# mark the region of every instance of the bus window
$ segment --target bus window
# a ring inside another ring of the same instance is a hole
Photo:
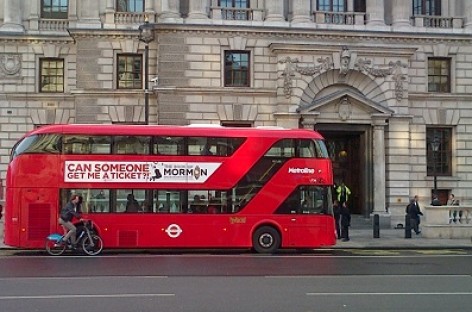
[[[312,186],[302,186],[298,188],[281,204],[276,211],[277,214],[332,214],[332,204],[330,200],[331,197],[330,192],[330,187]]]
[[[153,212],[164,213],[179,213],[186,212],[182,210],[183,204],[182,192],[178,191],[166,190],[155,190],[156,201],[154,201]]]
[[[72,135],[70,136],[68,135],[64,137],[63,144],[65,154],[111,154],[111,137],[105,136],[88,136]]]
[[[137,189],[116,189],[116,208],[115,212],[123,212],[132,213],[143,212],[142,208],[143,204],[146,200],[146,194],[145,190]]]
[[[13,158],[21,154],[30,153],[40,153],[55,154],[59,154],[61,150],[61,136],[54,134],[48,134],[46,135],[33,135],[25,138],[15,145],[12,151],[12,158]]]
[[[109,212],[110,210],[110,197],[109,190],[104,189],[106,190],[90,190],[91,197],[90,198],[90,212],[98,213]]]
[[[105,136],[95,136],[89,138],[89,153],[92,154],[110,154],[111,152],[111,137]]]
[[[316,148],[315,143],[313,140],[306,139],[304,140],[300,140],[299,143],[298,149],[299,153],[299,157],[306,158],[311,158],[316,157],[319,153],[316,152]]]
[[[207,156],[212,155],[216,155],[216,146],[212,140],[211,138],[201,137],[189,137],[188,140],[188,155],[203,155]]]
[[[138,136],[115,136],[114,139],[114,154],[137,154],[142,155],[149,154],[149,149],[150,137]]]
[[[154,137],[152,148],[153,154],[158,155],[185,155],[185,146],[184,142],[185,142],[183,137]]]
[[[279,141],[271,147],[271,148],[265,155],[265,156],[270,157],[277,157],[288,158],[295,157],[295,140],[293,139],[284,139]]]

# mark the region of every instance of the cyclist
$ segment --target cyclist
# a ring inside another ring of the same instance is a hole
[[[59,224],[63,226],[65,230],[68,230],[66,234],[62,237],[62,243],[66,243],[70,237],[71,241],[72,247],[74,250],[76,247],[76,232],[77,230],[75,225],[71,222],[74,216],[82,221],[80,212],[77,212],[76,210],[80,201],[80,197],[77,195],[72,195],[70,200],[61,210],[59,218]]]

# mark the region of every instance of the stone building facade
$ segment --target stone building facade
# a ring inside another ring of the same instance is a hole
[[[353,192],[351,201],[353,212],[368,216],[375,212],[393,226],[402,222],[406,204],[412,195],[419,195],[423,204],[428,204],[436,181],[436,189],[443,200],[451,192],[464,203],[471,204],[472,168],[469,153],[472,146],[472,92],[472,0],[347,0],[343,3],[329,0],[268,0],[238,1],[192,0],[0,0],[0,177],[4,186],[10,149],[25,132],[41,125],[60,123],[144,123],[147,114],[150,124],[174,124],[207,123],[229,125],[303,127],[320,131],[326,138],[333,160],[336,182],[345,181]],[[150,26],[154,39],[147,43],[140,41],[139,25]],[[143,75],[148,67],[148,89]],[[239,64],[228,56],[241,58]],[[432,149],[437,139],[438,150]]]

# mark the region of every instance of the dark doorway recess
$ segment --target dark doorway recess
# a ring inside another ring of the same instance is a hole
[[[368,149],[366,145],[368,132],[367,129],[347,129],[335,130],[328,126],[317,125],[315,128],[324,136],[330,157],[333,164],[333,171],[335,184],[338,185],[344,182],[348,186],[352,193],[348,200],[351,213],[367,215],[371,212],[368,203],[369,185],[368,180],[370,175],[366,165],[369,161],[369,156]],[[336,193],[334,189],[334,198],[336,197]]]

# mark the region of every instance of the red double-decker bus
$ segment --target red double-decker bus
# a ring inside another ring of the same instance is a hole
[[[280,248],[313,248],[335,244],[335,233],[331,199],[332,167],[323,139],[317,132],[301,129],[259,128],[233,128],[214,126],[88,125],[71,124],[44,126],[28,133],[13,147],[7,175],[5,218],[5,244],[22,248],[43,248],[46,235],[60,230],[58,223],[59,211],[74,193],[83,196],[82,211],[85,217],[94,221],[106,248],[252,248],[258,252],[273,252]]]

